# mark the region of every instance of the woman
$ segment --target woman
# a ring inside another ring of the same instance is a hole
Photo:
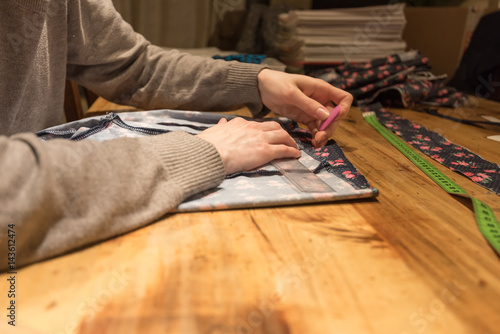
[[[331,100],[342,106],[341,116],[345,116],[351,106],[352,96],[319,80],[273,71],[257,65],[204,59],[173,51],[167,52],[149,43],[124,22],[109,0],[5,0],[0,2],[0,48],[3,52],[0,63],[0,199],[3,208],[0,214],[0,244],[7,245],[7,225],[15,224],[17,240],[15,265],[21,266],[50,257],[139,228],[162,217],[190,195],[218,186],[227,174],[252,169],[277,158],[299,157],[300,153],[294,141],[278,124],[249,122],[239,118],[229,122],[223,121],[196,136],[180,132],[139,139],[124,138],[101,143],[86,141],[77,143],[61,140],[42,142],[32,133],[59,123],[63,108],[63,93],[66,78],[72,79],[111,101],[146,108],[175,108],[201,110],[228,108],[237,104],[246,104],[254,115],[262,115],[267,108],[307,125],[313,134],[313,145],[321,147],[332,134],[338,121],[323,131],[318,130],[320,122],[329,116],[325,104]],[[1,247],[1,259],[7,259],[7,247]],[[68,159],[76,159],[72,169],[68,171]],[[7,260],[1,260],[0,269],[7,270]]]

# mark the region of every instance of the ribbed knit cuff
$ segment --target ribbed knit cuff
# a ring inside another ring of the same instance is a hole
[[[229,94],[238,94],[238,96],[249,109],[255,117],[257,114],[262,115],[263,108],[264,108],[258,87],[258,81],[257,77],[260,71],[268,67],[260,65],[234,62],[233,63],[229,70],[226,82],[226,86]]]
[[[218,186],[225,179],[225,170],[224,165],[218,152],[212,144],[196,136],[181,131],[145,138],[148,144],[158,155],[162,160],[168,173],[168,177],[174,181],[184,192],[184,199],[195,194]]]

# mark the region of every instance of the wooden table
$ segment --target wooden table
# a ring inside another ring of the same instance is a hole
[[[293,333],[373,333],[396,334],[431,333],[500,333],[500,260],[479,232],[472,212],[468,203],[448,195],[384,139],[365,121],[357,108],[353,108],[336,133],[335,138],[351,161],[380,192],[379,198],[312,205],[176,214],[136,231],[64,256],[18,270],[18,326],[44,333],[195,333],[211,334],[254,333],[284,334]],[[500,143],[485,138],[499,133],[412,111],[391,109],[392,111],[442,134],[450,140],[466,147],[490,161],[500,163]],[[500,197],[427,158],[472,195],[489,204],[500,219]],[[440,109],[469,119],[488,114],[500,118],[500,104],[481,100],[479,108],[459,110]],[[7,299],[6,275],[0,275],[0,304],[4,312]],[[106,110],[123,108],[99,100],[93,109]]]

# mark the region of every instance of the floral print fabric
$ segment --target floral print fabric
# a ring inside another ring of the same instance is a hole
[[[371,187],[366,179],[352,164],[347,158],[340,147],[334,140],[330,139],[324,147],[318,148],[314,148],[311,143],[312,138],[310,132],[301,128],[294,122],[290,122],[287,126],[283,126],[292,136],[296,141],[301,151],[305,152],[319,163],[315,170],[316,173],[323,169],[333,174],[349,183],[356,189],[366,189]]]
[[[410,108],[417,104],[437,106],[459,107],[467,102],[467,97],[453,88],[444,86],[445,76],[435,76],[429,72],[431,68],[427,57],[422,57],[418,52],[412,51],[407,53],[391,55],[385,58],[377,59],[368,62],[356,64],[347,64],[310,73],[311,76],[322,79],[339,88],[347,91],[353,95],[358,106],[368,105],[378,101],[388,107],[399,107]]]
[[[379,122],[399,136],[408,143],[441,164],[456,172],[463,174],[474,182],[500,195],[500,166],[484,159],[466,148],[453,143],[437,133],[429,130],[425,127],[421,125],[413,123],[403,117],[390,112],[379,104],[373,105],[361,108],[364,111],[371,111],[375,112]]]

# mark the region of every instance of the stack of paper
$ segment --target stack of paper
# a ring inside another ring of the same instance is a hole
[[[280,29],[276,43],[280,60],[289,64],[301,64],[355,62],[367,61],[376,58],[384,57],[390,54],[404,51],[407,45],[402,39],[402,35],[406,22],[404,14],[404,4],[399,3],[383,6],[376,6],[357,8],[347,8],[327,10],[303,10],[291,11],[279,17]]]

